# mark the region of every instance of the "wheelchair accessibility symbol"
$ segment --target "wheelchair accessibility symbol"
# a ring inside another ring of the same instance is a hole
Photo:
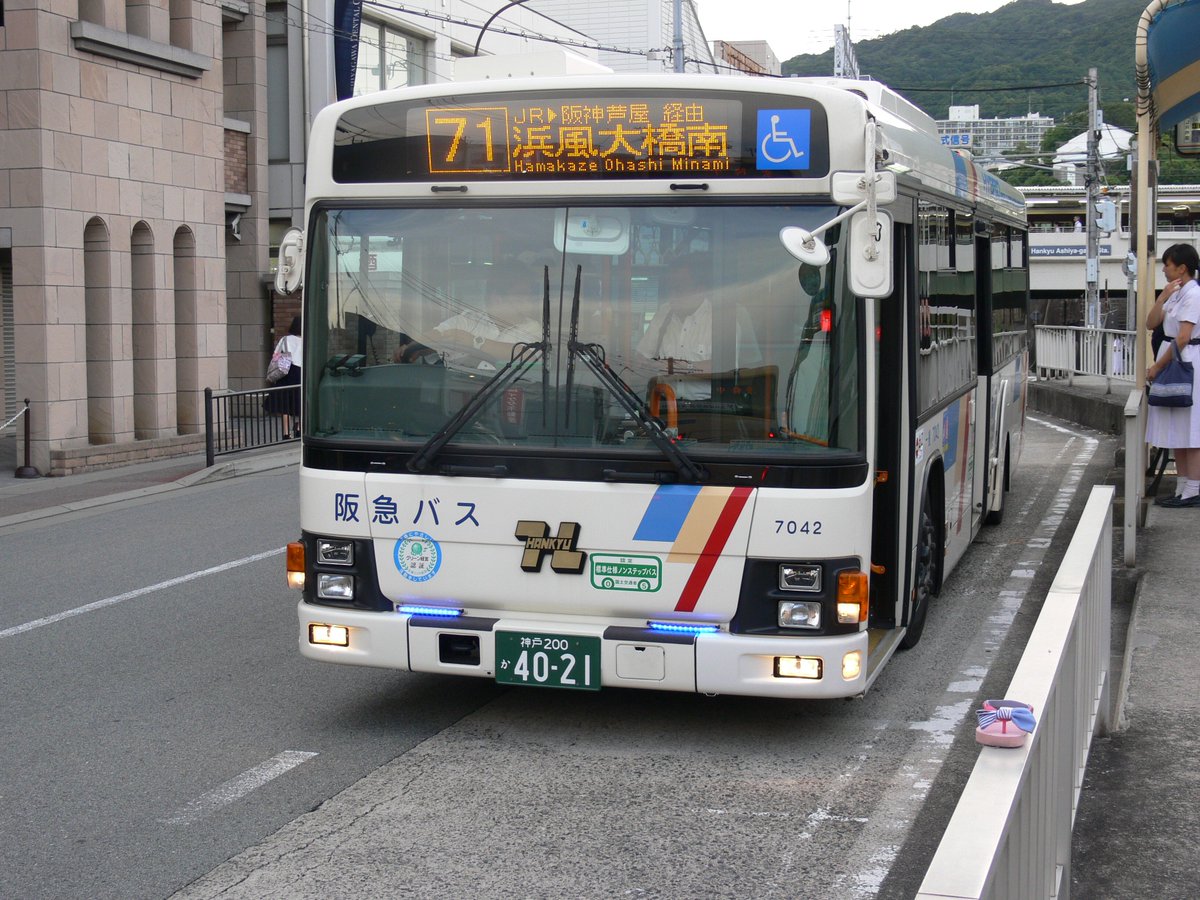
[[[757,122],[757,147],[758,151],[757,168],[761,170],[802,170],[810,168],[810,154],[811,110],[759,110]]]

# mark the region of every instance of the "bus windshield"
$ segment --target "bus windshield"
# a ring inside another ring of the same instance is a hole
[[[661,453],[666,439],[688,458],[780,457],[801,462],[862,451],[859,304],[846,290],[841,272],[838,226],[822,235],[833,252],[824,268],[800,265],[782,246],[778,232],[787,225],[815,228],[838,213],[832,205],[746,205],[737,206],[390,207],[317,208],[309,231],[310,267],[306,280],[306,431],[311,438],[416,452],[436,439],[456,450],[484,456],[564,450],[578,456]]]

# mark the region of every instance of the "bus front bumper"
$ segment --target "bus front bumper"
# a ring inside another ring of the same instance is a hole
[[[696,634],[662,634],[641,628],[590,622],[466,616],[442,619],[391,612],[372,612],[299,603],[299,649],[305,657],[333,663],[490,678],[496,678],[496,635],[501,632],[599,638],[599,686],[790,698],[829,698],[862,695],[867,688],[868,638],[866,632],[834,636],[754,636],[715,632]]]

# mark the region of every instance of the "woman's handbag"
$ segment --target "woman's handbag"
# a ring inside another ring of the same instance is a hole
[[[1172,339],[1170,353],[1172,358],[1148,386],[1148,403],[1152,406],[1181,408],[1193,406],[1193,395],[1194,371],[1192,363],[1183,361],[1179,358],[1177,344]]]
[[[266,374],[266,379],[269,384],[276,384],[286,376],[290,370],[292,363],[291,354],[284,349],[286,345],[282,339],[270,360]]]

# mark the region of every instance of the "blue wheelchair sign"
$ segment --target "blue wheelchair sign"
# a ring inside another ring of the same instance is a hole
[[[791,109],[758,110],[756,147],[758,152],[756,166],[760,170],[807,170],[810,166],[811,111]]]

